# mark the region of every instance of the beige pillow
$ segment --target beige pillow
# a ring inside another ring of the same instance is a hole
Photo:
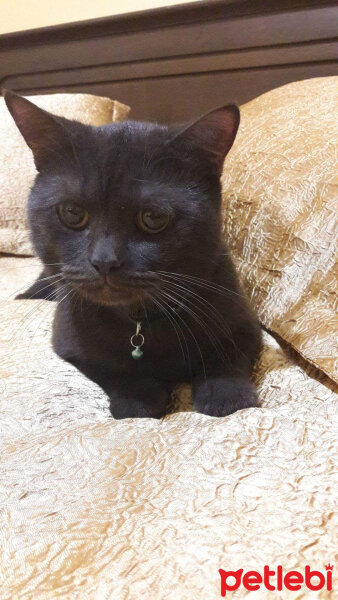
[[[0,97],[0,252],[29,255],[33,254],[26,223],[26,205],[28,193],[36,173],[31,151],[26,145],[13,120],[5,104],[4,99]],[[128,115],[129,107],[108,98],[104,98],[86,94],[54,94],[50,95],[27,97],[39,106],[56,115],[78,120],[83,123],[98,126],[122,120]]]
[[[321,369],[333,379],[338,380],[337,361],[338,322],[337,317],[337,270],[336,266],[338,225],[337,178],[338,102],[338,77],[327,77],[292,83],[263,95],[242,107],[242,119],[238,137],[225,165],[223,177],[224,203],[224,234],[242,280],[262,323],[287,341],[305,358]]]

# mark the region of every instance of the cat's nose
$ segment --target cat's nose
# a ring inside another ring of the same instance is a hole
[[[114,259],[106,260],[95,260],[95,259],[90,261],[92,265],[100,275],[105,276],[107,276],[116,269],[120,268],[123,264],[122,261],[117,258],[112,258]]]

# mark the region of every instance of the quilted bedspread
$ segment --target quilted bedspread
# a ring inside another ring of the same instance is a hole
[[[325,573],[324,564],[335,563],[334,513],[337,490],[335,463],[337,428],[337,398],[332,382],[266,333],[264,351],[255,373],[262,407],[243,410],[225,418],[213,418],[192,412],[188,388],[177,393],[175,411],[161,420],[145,419],[113,420],[108,410],[108,402],[102,390],[52,353],[50,335],[54,304],[39,300],[15,301],[12,295],[34,279],[40,268],[36,259],[1,257],[0,262],[1,293],[0,440],[0,600],[26,599],[123,600],[213,600],[221,598],[219,569],[262,571],[264,564],[303,571],[306,564]],[[227,598],[279,599],[334,598],[334,591],[269,591],[264,587],[255,593],[242,587],[227,594]]]

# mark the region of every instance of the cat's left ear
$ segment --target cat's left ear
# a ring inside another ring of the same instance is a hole
[[[217,175],[221,175],[224,160],[234,142],[238,129],[240,121],[240,113],[239,108],[235,105],[231,104],[213,110],[186,126],[176,135],[174,139],[183,140],[187,145],[187,147],[195,148],[203,154],[213,167]]]
[[[68,160],[74,157],[74,152],[70,137],[61,120],[57,117],[40,108],[25,98],[7,90],[2,89],[2,92],[8,109],[27,144],[32,149],[35,164],[38,171],[42,171],[47,168],[52,163]]]

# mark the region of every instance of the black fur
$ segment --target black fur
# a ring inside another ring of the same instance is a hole
[[[6,102],[19,128],[33,152],[38,173],[29,197],[28,212],[33,243],[37,254],[46,265],[44,273],[23,297],[50,297],[53,279],[44,279],[56,274],[55,295],[58,301],[53,330],[53,345],[56,352],[101,386],[109,396],[113,417],[161,417],[167,413],[171,390],[179,383],[192,382],[194,406],[199,412],[215,416],[222,416],[257,404],[256,392],[249,378],[261,346],[260,328],[240,290],[235,271],[221,236],[221,188],[219,178],[224,158],[233,143],[239,123],[239,110],[232,106],[215,110],[193,123],[178,128],[129,121],[96,128],[52,116],[12,93],[6,93]],[[71,230],[60,222],[56,207],[67,200],[85,207],[89,215],[89,225],[80,231]],[[167,228],[156,234],[144,232],[136,224],[136,215],[141,210],[159,211],[164,209],[171,214],[171,220]],[[144,356],[138,362],[132,358],[130,340],[141,317]],[[140,309],[145,318],[135,315]]]

